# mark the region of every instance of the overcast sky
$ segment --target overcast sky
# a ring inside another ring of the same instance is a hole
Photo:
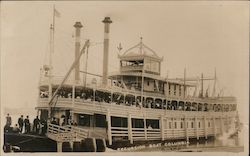
[[[56,18],[55,47],[55,51],[53,55],[53,65],[56,74],[65,75],[73,60],[74,52],[74,30],[73,26],[76,21],[80,21],[83,25],[81,43],[88,39],[94,43],[98,43],[103,42],[103,23],[101,22],[105,16],[110,16],[112,21],[110,35],[109,71],[113,71],[118,70],[117,47],[121,42],[124,51],[136,44],[140,41],[140,37],[143,37],[143,42],[164,58],[162,65],[162,76],[166,76],[168,71],[169,77],[183,77],[183,71],[186,66],[188,77],[200,76],[203,71],[204,76],[212,76],[216,67],[220,87],[225,89],[225,94],[236,96],[241,109],[248,111],[248,81],[249,19],[249,6],[247,2],[168,2],[161,1],[157,2],[87,2],[11,2],[3,1],[1,7],[1,104],[3,107],[18,108],[35,108],[38,96],[39,69],[47,60],[49,49],[49,26],[52,21],[52,9],[54,3],[61,16],[60,18]],[[88,72],[101,73],[103,44],[97,44],[89,48]]]

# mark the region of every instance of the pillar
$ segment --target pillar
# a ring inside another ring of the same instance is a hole
[[[220,118],[221,131],[221,136],[223,134],[224,130],[224,125],[222,115]]]
[[[195,124],[196,136],[197,140],[199,140],[198,127],[197,117],[195,117]]]
[[[147,131],[146,118],[144,114],[144,130],[145,140],[147,140]]]
[[[189,142],[189,138],[188,131],[187,122],[188,124],[186,116],[184,116],[184,125],[186,137],[186,141]]]
[[[214,116],[213,119],[213,125],[214,127],[213,128],[214,132],[214,136],[216,136],[216,120]]]
[[[205,139],[207,139],[207,127],[206,116],[204,116],[204,131]]]
[[[161,137],[162,142],[164,139],[164,134],[165,130],[164,123],[164,118],[162,115],[160,118],[160,123]]]
[[[129,139],[131,144],[133,144],[133,140],[132,131],[132,127],[131,114],[129,114],[128,117],[128,139]]]
[[[62,142],[57,142],[57,152],[62,152]]]
[[[112,139],[111,126],[111,119],[110,112],[111,111],[107,110],[107,126],[108,130],[107,128],[108,137],[109,145],[112,145]]]

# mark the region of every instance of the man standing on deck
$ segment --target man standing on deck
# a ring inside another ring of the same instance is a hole
[[[18,120],[19,130],[20,128],[20,132],[21,134],[23,130],[24,118],[23,120],[23,115],[21,115],[21,116]]]
[[[30,126],[29,117],[28,115],[24,121],[25,129],[25,133],[29,133],[30,131]]]
[[[12,123],[11,117],[10,117],[8,112],[6,119],[6,124],[9,128],[11,125],[11,121]]]
[[[33,122],[33,133],[34,131],[37,135],[39,132],[40,124],[39,126],[40,123],[40,121],[37,115]]]

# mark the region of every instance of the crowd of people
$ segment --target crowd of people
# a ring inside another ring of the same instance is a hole
[[[45,135],[47,130],[47,121],[45,120],[40,120],[38,116],[33,120],[33,124],[30,123],[30,120],[28,114],[25,119],[23,115],[22,115],[18,118],[17,125],[16,123],[13,127],[12,124],[12,119],[10,115],[9,116],[9,112],[6,117],[6,123],[4,128],[4,132],[7,133],[11,133],[9,132],[16,133],[33,134],[41,135]]]

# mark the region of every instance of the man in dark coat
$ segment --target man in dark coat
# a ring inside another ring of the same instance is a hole
[[[23,129],[24,122],[23,115],[21,115],[21,116],[18,120],[19,130],[20,128],[20,133],[22,133]]]
[[[6,125],[10,127],[12,122],[11,118],[8,112],[6,119]]]
[[[29,133],[30,131],[30,127],[29,116],[27,116],[24,121],[25,131],[25,133]]]
[[[41,135],[45,135],[47,131],[47,121],[43,119],[41,121],[41,126],[42,132],[41,130]]]
[[[34,131],[37,135],[39,132],[40,124],[40,120],[39,119],[37,115],[33,122],[33,133]]]

